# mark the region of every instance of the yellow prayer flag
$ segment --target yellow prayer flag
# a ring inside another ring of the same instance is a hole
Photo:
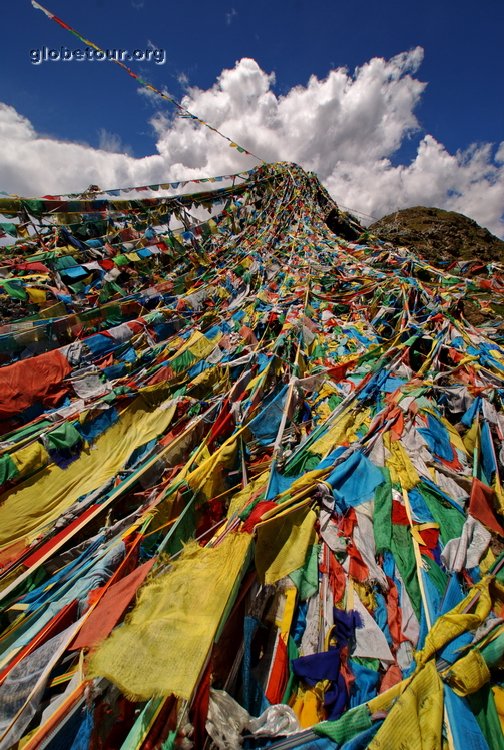
[[[486,683],[490,681],[490,671],[483,657],[478,649],[473,649],[450,667],[444,675],[444,678],[455,692],[461,696],[472,694],[482,688]]]
[[[304,565],[309,545],[315,543],[315,535],[314,526],[316,518],[315,512],[305,505],[285,514],[278,515],[258,526],[258,536],[256,546],[256,566],[260,579],[267,584],[272,584],[296,570]]]
[[[458,605],[449,612],[439,617],[429,632],[425,640],[424,648],[416,653],[415,658],[418,665],[426,662],[449,642],[464,632],[474,630],[479,627],[489,614],[492,604],[489,589],[491,578],[487,577],[483,579],[470,590],[466,598],[461,601]],[[470,613],[463,611],[474,601],[476,592],[480,595]]]
[[[232,496],[227,514],[228,519],[232,517],[234,513],[240,513],[250,503],[254,496],[256,496],[262,491],[266,489],[269,473],[267,471],[253,479],[244,487]]]
[[[194,492],[201,492],[207,500],[221,493],[226,489],[224,472],[232,465],[235,459],[237,451],[237,433],[235,433],[214,453],[200,463],[194,470],[187,474],[186,479],[187,483]],[[188,466],[192,463],[191,459],[188,463]]]
[[[219,546],[212,548],[200,548],[196,542],[190,542],[168,572],[146,584],[142,589],[136,606],[124,625],[116,629],[108,639],[102,643],[90,661],[89,676],[104,676],[118,686],[124,694],[135,700],[143,700],[156,696],[174,694],[186,700],[190,699],[204,666],[222,617],[234,590],[236,582],[242,575],[246,566],[252,536],[245,534],[229,534]]]
[[[441,680],[435,666],[434,662],[429,662],[413,679],[393,706],[383,724],[369,745],[369,750],[382,750],[396,748],[408,748],[408,750],[442,750],[443,698],[443,689]]]
[[[392,482],[399,484],[406,490],[410,490],[417,485],[420,480],[419,476],[406,451],[399,441],[391,439],[391,434],[388,432],[384,434],[383,443],[391,455],[386,459],[386,466],[389,468]]]
[[[479,425],[476,419],[466,433],[463,439],[464,444],[465,448],[470,455],[472,455],[478,439],[479,433]]]
[[[221,338],[221,334],[212,339],[209,339],[204,335],[197,331],[191,335],[191,336],[187,342],[187,348],[196,358],[203,359],[211,353],[215,347],[217,340]]]
[[[2,497],[2,523],[0,529],[0,549],[22,539],[30,543],[80,497],[94,490],[103,484],[118,472],[135,449],[161,434],[171,422],[176,406],[175,402],[169,402],[167,408],[159,407],[150,411],[143,397],[139,396],[125,410],[119,421],[98,438],[92,447],[82,452],[80,458],[64,469],[52,464],[7,492]]]
[[[45,302],[47,297],[46,291],[35,287],[26,287],[26,291],[28,295],[31,303],[40,304]]]
[[[501,727],[502,731],[504,735],[504,688],[497,686],[492,686],[492,690],[494,698],[495,704]]]
[[[49,455],[45,448],[36,440],[30,444],[10,454],[11,459],[15,464],[19,473],[19,478],[21,478],[34,473],[45,466],[49,461]]]

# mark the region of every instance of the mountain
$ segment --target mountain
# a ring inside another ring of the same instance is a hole
[[[472,219],[462,214],[433,207],[418,206],[397,211],[386,216],[369,226],[363,236],[367,239],[375,238],[391,244],[395,247],[402,246],[415,253],[432,265],[453,273],[462,274],[468,277],[481,276],[492,277],[495,271],[494,263],[504,263],[504,242]],[[489,304],[481,305],[480,295],[474,292],[467,294],[461,304],[467,320],[474,325],[479,325],[485,322],[504,316],[504,307],[499,299],[491,300]]]
[[[504,263],[504,241],[498,238],[473,220],[462,214],[433,207],[416,206],[391,213],[369,226],[368,230],[382,240],[398,245],[404,245],[414,250],[435,265],[447,263],[458,260],[477,260],[486,263],[494,261]]]

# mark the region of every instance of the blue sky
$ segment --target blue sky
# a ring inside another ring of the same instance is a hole
[[[379,3],[362,0],[358,3],[256,0],[252,2],[162,2],[158,0],[90,0],[84,3],[47,0],[46,7],[104,48],[143,49],[150,44],[166,50],[166,64],[144,63],[131,66],[158,87],[165,86],[177,99],[187,94],[187,85],[211,92],[223,70],[232,70],[239,59],[252,58],[265,76],[274,73],[274,80],[268,79],[268,89],[278,100],[290,96],[291,110],[296,106],[295,86],[305,90],[311,75],[322,81],[331,71],[343,67],[348,70],[348,87],[359,78],[355,70],[377,57],[388,60],[420,46],[424,55],[407,69],[385,74],[428,84],[421,92],[415,91],[403,112],[400,89],[391,93],[392,117],[404,118],[404,127],[392,146],[371,154],[380,173],[377,180],[384,190],[380,162],[386,158],[390,169],[411,165],[424,138],[428,135],[431,165],[434,141],[452,158],[460,149],[459,172],[473,155],[466,150],[473,144],[487,144],[484,157],[478,153],[479,179],[485,179],[485,160],[495,171],[493,182],[503,179],[494,157],[504,136],[504,99],[502,95],[504,6],[501,0],[397,2],[388,0]],[[42,46],[80,48],[80,42],[32,7],[29,0],[19,0],[3,10],[4,32],[0,54],[3,75],[0,84],[0,100],[29,122],[36,136],[129,153],[128,168],[111,167],[104,177],[136,174],[131,162],[160,152],[160,143],[172,143],[174,178],[181,178],[184,165],[190,174],[199,167],[196,157],[176,159],[178,152],[170,126],[170,107],[139,94],[135,82],[113,64],[105,62],[48,62],[33,66],[28,53]],[[266,124],[255,120],[247,130],[241,121],[249,111],[222,119],[217,99],[215,113],[210,101],[189,93],[191,104],[206,110],[202,114],[234,139],[252,138],[252,129]],[[345,172],[354,187],[348,194],[361,210],[380,214],[391,205],[369,198],[370,185],[362,183],[361,203],[358,180],[362,170],[344,164],[344,153],[333,168]],[[492,185],[493,214],[487,216],[473,196],[458,205],[498,231],[502,217],[498,210],[499,191]],[[325,161],[290,145],[289,121],[281,125],[285,149],[265,157],[304,160],[310,169]],[[12,164],[3,165],[0,158],[0,189],[16,191],[30,179],[29,167],[24,163],[25,179],[16,181]],[[433,198],[449,207],[450,196],[468,193],[465,187],[475,176],[466,174],[458,189],[454,172],[453,185],[443,187],[444,194],[434,191]],[[410,189],[410,201],[429,198],[427,184],[420,191],[417,169],[415,187]],[[355,111],[359,119],[376,116],[371,103],[369,111],[359,105]],[[212,135],[204,147],[218,151],[227,148]],[[221,163],[206,157],[201,160],[200,174]],[[8,146],[9,134],[16,126],[9,121],[2,132]],[[366,93],[355,89],[345,106]],[[329,186],[337,180],[333,172],[322,176]],[[170,155],[164,147],[165,170],[171,170]],[[380,127],[386,127],[387,112],[380,114]],[[60,176],[61,192],[69,180]],[[230,162],[225,153],[221,165],[226,168]],[[143,161],[138,177],[148,172]],[[40,175],[33,174],[33,185],[37,186]],[[339,193],[346,185],[340,180],[337,184]],[[239,132],[229,133],[234,121]],[[56,189],[48,175],[49,190]],[[301,126],[294,116],[292,128]],[[252,151],[259,144],[247,142]],[[397,190],[398,176],[390,190]],[[317,134],[323,141],[323,127]]]

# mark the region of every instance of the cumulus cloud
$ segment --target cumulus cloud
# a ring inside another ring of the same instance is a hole
[[[99,143],[98,145],[99,149],[112,153],[124,153],[131,155],[132,151],[131,147],[123,143],[119,135],[106,130],[105,128],[100,128],[98,132],[99,139]]]
[[[98,184],[104,187],[141,184],[159,181],[166,175],[167,167],[162,158],[158,155],[136,159],[122,153],[111,153],[84,144],[63,141],[37,134],[30,122],[8,105],[0,104],[0,184],[3,190],[21,195],[31,195],[54,194],[79,191],[91,184]]]
[[[468,144],[466,149],[453,154],[420,127],[415,111],[427,85],[416,77],[423,58],[423,49],[417,48],[388,59],[374,58],[352,72],[344,68],[332,69],[324,80],[312,76],[306,85],[295,86],[284,95],[274,93],[275,74],[264,71],[254,59],[245,58],[223,71],[209,90],[187,85],[183,105],[265,161],[291,160],[316,173],[339,203],[377,218],[402,206],[433,205],[465,213],[501,236],[504,232],[504,144]],[[159,108],[150,119],[156,138],[156,153],[143,158],[132,158],[114,137],[107,142],[118,147],[102,151],[86,145],[60,141],[38,134],[31,123],[11,107],[0,104],[0,141],[6,145],[0,151],[0,188],[20,194],[36,194],[75,191],[93,183],[105,186],[144,184],[241,171],[255,165],[257,160],[237,152],[210,130]],[[400,146],[414,134],[420,137],[415,157],[407,164],[395,164]]]

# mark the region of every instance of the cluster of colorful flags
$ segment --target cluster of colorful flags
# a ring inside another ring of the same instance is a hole
[[[0,202],[12,221],[29,224],[29,235],[4,248],[0,285],[0,308],[6,311],[0,337],[0,750],[47,748],[334,748],[498,748],[503,746],[504,542],[504,329],[497,315],[504,297],[504,269],[497,264],[455,264],[441,271],[406,249],[383,244],[340,212],[316,178],[293,164],[262,165],[233,187],[159,201],[61,200]],[[479,306],[487,322],[475,327],[465,315],[465,300]],[[212,212],[205,222],[190,213],[203,204]],[[335,235],[326,221],[337,212],[342,235]]]

